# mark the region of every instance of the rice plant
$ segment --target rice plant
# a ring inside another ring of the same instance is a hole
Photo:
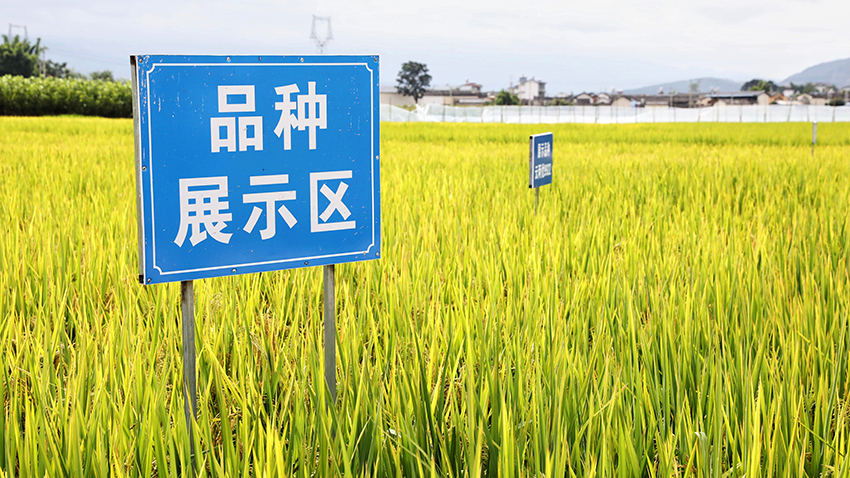
[[[337,266],[338,401],[329,408],[323,379],[320,267],[195,282],[199,401],[194,445],[199,476],[518,476],[844,477],[850,473],[849,319],[850,130],[840,124],[821,124],[815,158],[811,158],[809,124],[555,126],[554,184],[541,190],[538,216],[527,183],[528,134],[544,131],[539,126],[382,124],[383,259]],[[0,397],[0,476],[185,476],[191,463],[183,408],[179,285],[140,286],[137,279],[133,135],[130,120],[0,117]]]

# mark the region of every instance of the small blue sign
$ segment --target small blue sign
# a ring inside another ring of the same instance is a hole
[[[550,132],[530,136],[530,165],[529,188],[535,188],[552,183],[552,164],[553,158],[552,154],[553,138],[553,134]]]
[[[140,270],[140,282],[148,284],[376,259],[380,257],[379,90],[379,56],[208,56],[142,55],[132,57]]]

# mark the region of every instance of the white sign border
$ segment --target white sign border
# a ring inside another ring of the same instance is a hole
[[[375,243],[375,161],[375,152],[374,91],[374,70],[366,63],[264,63],[242,62],[229,62],[225,63],[154,63],[149,70],[144,71],[145,77],[145,96],[148,120],[148,156],[151,163],[148,168],[150,187],[152,266],[163,276],[237,268],[305,261],[335,257],[367,255]],[[370,163],[372,195],[371,200],[371,212],[372,218],[370,226],[372,242],[365,251],[352,252],[257,262],[224,265],[172,271],[163,271],[156,262],[156,234],[154,206],[153,165],[153,154],[151,128],[151,119],[150,76],[157,67],[179,66],[184,67],[231,67],[236,65],[301,67],[306,66],[341,66],[345,67],[362,66],[366,68],[370,75],[370,119],[372,127],[372,132],[370,140]]]
[[[534,148],[534,140],[538,137],[542,136],[551,135],[553,146],[554,144],[554,135],[552,131],[530,135],[529,140],[529,189],[536,189],[552,183],[548,183],[544,185],[535,185],[536,183],[534,176],[535,159],[537,159],[536,151],[535,153]]]

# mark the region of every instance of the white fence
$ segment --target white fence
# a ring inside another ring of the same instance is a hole
[[[381,121],[400,122],[506,123],[517,124],[562,123],[602,124],[662,123],[681,122],[695,123],[704,122],[778,123],[785,122],[850,122],[850,106],[841,107],[798,105],[744,105],[718,106],[688,109],[664,107],[640,108],[600,106],[507,106],[457,107],[429,104],[410,111],[389,104],[381,104]]]

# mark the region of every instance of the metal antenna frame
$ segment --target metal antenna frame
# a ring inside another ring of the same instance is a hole
[[[331,26],[331,17],[322,17],[313,15],[312,22],[312,32],[310,38],[316,42],[320,54],[324,54],[325,47],[333,38]],[[323,22],[327,22],[327,30],[325,38],[320,38],[317,31],[317,24]]]
[[[11,37],[13,28],[22,29],[24,30],[24,35],[26,40],[28,40],[28,36],[27,27],[26,25],[17,25],[10,23],[9,24],[9,33],[8,35],[11,42]]]

